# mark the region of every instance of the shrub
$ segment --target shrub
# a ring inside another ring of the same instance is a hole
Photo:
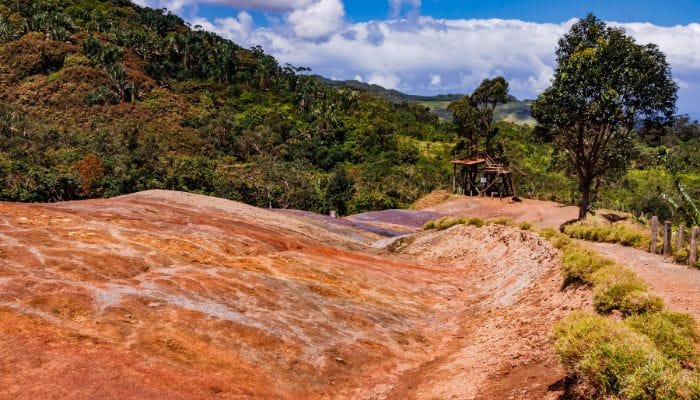
[[[101,86],[94,91],[87,94],[85,98],[85,103],[89,106],[97,105],[101,105],[107,103],[112,103],[117,100],[116,96],[111,90],[104,86]]]
[[[506,226],[511,226],[511,227],[516,225],[514,221],[510,218],[506,217],[497,217],[490,220],[489,219],[489,224],[499,225]]]
[[[592,278],[592,274],[601,269],[613,265],[612,261],[598,255],[594,252],[572,243],[570,241],[563,247],[562,262],[562,267],[565,279],[565,283],[572,283],[578,281],[584,283],[593,283]],[[560,238],[555,238],[555,246],[558,247]],[[567,243],[565,240],[560,243]]]
[[[90,60],[85,56],[81,54],[70,54],[65,57],[64,63],[64,68],[79,67],[88,67],[92,65]]]
[[[528,231],[532,229],[532,225],[530,223],[526,222],[522,222],[519,224],[519,228],[523,230],[527,230]]]
[[[620,310],[626,296],[636,291],[647,292],[647,285],[631,271],[611,262],[610,264],[595,271],[590,277],[594,287],[594,305],[597,311],[604,314],[612,312],[614,310]]]
[[[469,219],[468,217],[465,223],[467,225],[479,227],[481,227],[485,225],[485,223],[482,219],[475,217],[470,217]]]
[[[673,253],[673,257],[674,261],[675,262],[679,264],[683,264],[687,263],[690,253],[690,250],[688,246],[682,248],[677,250]]]
[[[699,339],[696,323],[693,317],[687,314],[671,312],[659,312],[633,316],[628,318],[624,321],[631,329],[650,338],[661,352],[671,359],[687,363],[697,361],[697,351],[694,343]]]
[[[620,311],[626,316],[654,313],[662,311],[664,307],[663,299],[658,295],[644,291],[632,291],[624,296],[620,305]]]
[[[599,397],[622,394],[626,398],[634,399],[681,398],[683,382],[679,377],[680,366],[668,359],[657,349],[649,338],[632,330],[624,322],[587,313],[575,312],[561,320],[554,328],[554,345],[556,353],[560,356],[565,366],[583,382],[592,386]]]
[[[474,217],[444,217],[437,220],[428,221],[422,228],[426,230],[433,229],[442,230],[447,229],[453,226],[462,224],[470,226],[482,227],[486,224],[482,219]]]
[[[553,229],[549,228],[544,228],[546,229],[541,230],[539,234],[543,237],[548,240],[558,249],[562,250],[566,247],[572,244],[573,242],[569,237],[560,233]]]

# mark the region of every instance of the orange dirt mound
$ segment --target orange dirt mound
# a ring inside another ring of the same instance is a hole
[[[174,192],[152,191],[118,198],[44,205],[0,203],[0,399],[230,399],[253,398],[289,399],[462,398],[540,398],[556,395],[547,388],[562,377],[547,342],[552,321],[587,302],[580,292],[562,292],[555,251],[533,234],[506,227],[467,228],[458,226],[442,232],[422,232],[389,251],[374,249],[342,233],[341,226],[328,231],[304,218],[260,209],[225,200]]]

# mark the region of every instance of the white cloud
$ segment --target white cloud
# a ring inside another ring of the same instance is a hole
[[[254,24],[252,16],[243,10],[235,17],[231,17],[216,19],[213,23],[206,19],[198,17],[191,20],[192,25],[198,25],[202,27],[202,29],[213,32],[225,37],[237,38],[241,42],[245,42],[249,40],[254,28]]]
[[[298,37],[306,39],[317,39],[338,31],[343,25],[345,13],[343,3],[339,0],[321,0],[305,8],[300,8],[293,11],[287,16],[287,20],[295,33]]]
[[[168,4],[177,7],[206,2],[224,3],[244,8],[249,7],[266,10],[277,10],[282,22],[265,27],[255,26],[249,13],[242,12],[233,17],[207,21],[200,18],[191,18],[191,22],[230,38],[245,47],[260,45],[282,63],[311,67],[315,73],[346,79],[357,79],[413,93],[469,93],[485,78],[502,75],[508,79],[512,94],[520,98],[533,98],[549,85],[555,66],[555,51],[558,39],[571,27],[575,19],[560,23],[542,23],[497,19],[445,20],[412,14],[410,18],[363,22],[351,24],[344,20],[344,8],[341,0],[137,0],[141,2]],[[700,113],[700,24],[695,23],[683,26],[662,27],[647,23],[610,24],[622,26],[641,43],[655,42],[665,54],[681,87],[679,107],[682,112]],[[419,9],[421,0],[388,0],[392,15],[397,15]]]
[[[367,83],[379,85],[384,87],[388,89],[399,89],[401,82],[401,78],[397,75],[392,73],[386,74],[382,74],[376,73],[369,76],[367,80]]]
[[[393,18],[399,18],[405,6],[409,7],[410,12],[414,13],[418,13],[421,6],[421,0],[389,0],[390,16]]]

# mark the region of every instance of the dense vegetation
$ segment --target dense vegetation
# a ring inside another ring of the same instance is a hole
[[[247,49],[191,26],[166,11],[138,7],[125,0],[0,0],[0,201],[50,201],[118,195],[156,187],[217,195],[261,206],[288,207],[325,212],[332,208],[346,213],[408,205],[425,192],[450,185],[450,158],[465,147],[457,142],[458,127],[414,101],[391,102],[360,89],[334,84],[332,88],[300,68],[282,66],[259,48]],[[598,180],[591,204],[697,223],[700,218],[693,200],[700,198],[700,126],[686,118],[676,118],[674,125],[643,125],[635,142],[640,151],[626,176]],[[577,185],[565,172],[567,163],[562,153],[532,127],[500,121],[491,125],[478,145],[498,149],[510,162],[519,196],[574,203]],[[498,120],[499,109],[511,101],[489,113],[489,120]]]
[[[358,90],[330,88],[304,73],[306,69],[280,65],[259,48],[245,49],[216,35],[185,24],[180,18],[165,11],[139,7],[126,0],[0,0],[0,199],[18,201],[51,201],[123,194],[154,187],[211,194],[259,205],[325,211],[332,207],[353,212],[407,205],[426,192],[447,183],[449,147],[430,144],[436,139],[451,141],[451,133],[427,108],[412,104],[394,104]]]

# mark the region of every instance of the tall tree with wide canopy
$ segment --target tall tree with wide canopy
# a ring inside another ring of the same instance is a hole
[[[663,53],[654,44],[640,45],[622,29],[608,26],[591,13],[585,18],[579,21],[559,41],[556,53],[558,65],[551,86],[542,93],[532,107],[533,115],[540,125],[541,130],[567,158],[569,171],[578,181],[581,197],[579,205],[579,219],[585,219],[593,195],[601,178],[625,171],[636,153],[635,138],[635,128],[645,122],[665,123],[672,120],[677,96],[677,86],[671,75],[671,70]]]

